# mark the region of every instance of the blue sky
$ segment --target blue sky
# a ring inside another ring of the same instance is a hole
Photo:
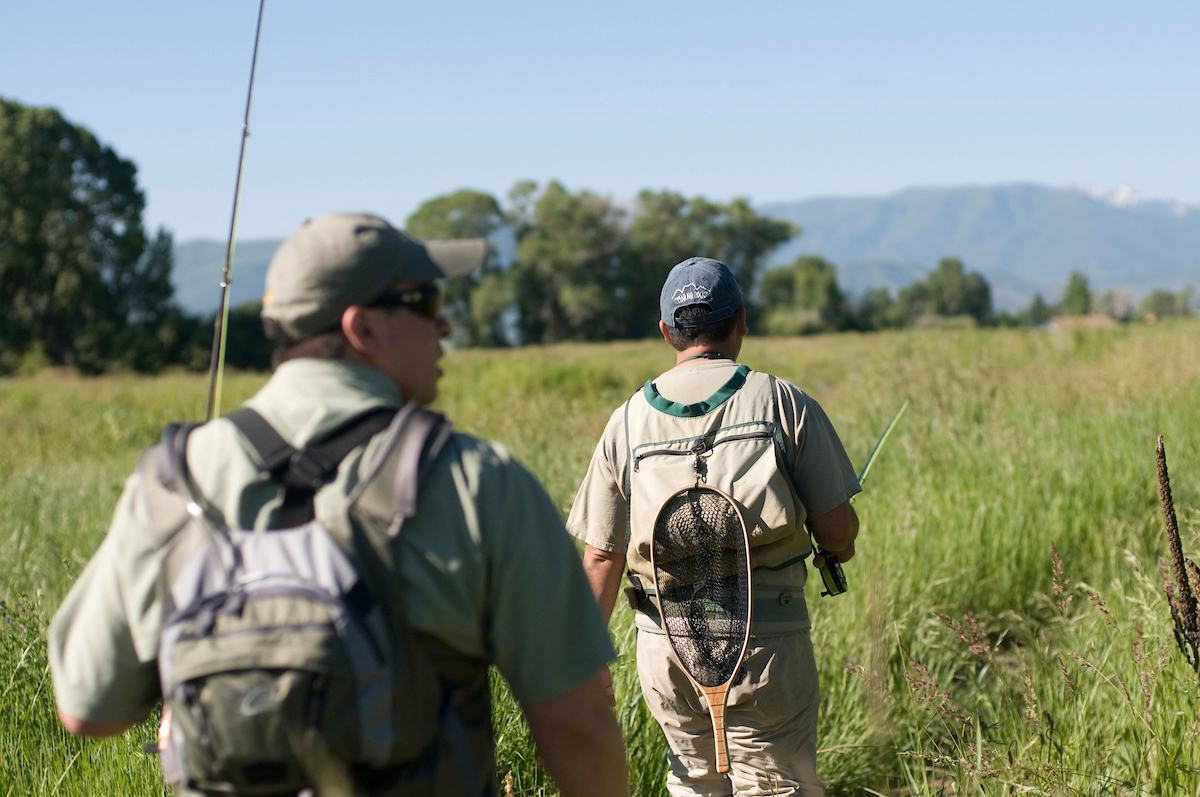
[[[1141,191],[1200,204],[1200,3],[1034,2],[767,2],[449,3],[322,2],[267,0],[239,226],[240,238],[287,235],[304,217],[340,209],[374,209],[399,223],[424,199],[464,186],[504,194],[518,178],[551,179],[625,199],[647,186],[724,199],[743,194],[758,203],[823,195],[878,195],[915,185],[1015,182],[1129,184]],[[8,3],[0,19],[0,97],[56,107],[138,164],[151,227],[164,223],[181,240],[226,235],[258,1],[84,3]]]

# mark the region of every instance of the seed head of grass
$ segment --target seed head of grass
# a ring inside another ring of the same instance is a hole
[[[1195,565],[1185,559],[1172,497],[1163,437],[1159,434],[1156,446],[1159,493],[1170,550],[1176,592],[1167,594],[1176,628],[1176,638],[1194,670],[1200,674],[1200,625],[1196,594],[1193,587],[1200,583],[1200,574]],[[1186,650],[1182,642],[1187,644]]]
[[[1073,599],[1073,595],[1063,595],[1070,583],[1070,579],[1064,575],[1064,566],[1052,541],[1051,547],[1053,592],[1056,596],[1060,596],[1056,603],[1061,613],[1065,614],[1067,608]]]

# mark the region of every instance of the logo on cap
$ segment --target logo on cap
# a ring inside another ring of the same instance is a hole
[[[673,292],[672,299],[676,304],[681,304],[687,302],[701,302],[710,298],[711,294],[708,288],[702,286],[698,286],[694,283],[689,283]]]

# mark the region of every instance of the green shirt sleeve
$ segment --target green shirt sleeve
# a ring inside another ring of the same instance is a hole
[[[161,608],[157,587],[160,556],[139,516],[140,481],[136,474],[128,479],[107,535],[55,615],[48,633],[49,659],[57,706],[68,715],[90,722],[122,722],[141,718],[153,708],[159,696],[157,653]]]
[[[530,704],[553,700],[579,686],[615,656],[603,619],[582,569],[580,558],[548,495],[530,473],[498,448],[501,465],[485,475],[480,487],[479,506],[484,541],[490,555],[488,594],[491,657],[521,703]]]

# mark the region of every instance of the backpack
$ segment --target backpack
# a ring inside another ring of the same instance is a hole
[[[233,528],[195,486],[187,467],[186,445],[193,426],[172,425],[144,458],[149,513],[163,551],[162,588],[167,598],[157,660],[164,705],[158,748],[164,780],[187,790],[243,795],[346,795],[385,790],[363,787],[432,775],[438,750],[449,747],[459,760],[468,794],[478,794],[478,784],[452,696],[402,618],[385,610],[378,581],[379,564],[359,559],[371,555],[370,546],[339,537],[314,516],[313,498],[351,451],[387,429],[380,451],[348,499],[351,508],[398,446],[391,538],[415,512],[421,481],[451,435],[450,424],[440,415],[410,403],[400,410],[377,408],[352,419],[304,450],[295,450],[255,411],[246,407],[227,416],[241,431],[272,480],[286,489],[267,532]]]

